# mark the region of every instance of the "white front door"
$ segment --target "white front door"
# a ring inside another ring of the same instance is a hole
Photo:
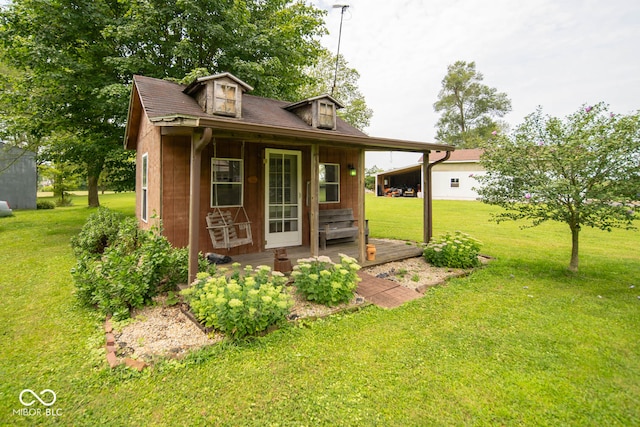
[[[269,248],[302,245],[302,215],[301,158],[301,151],[266,149],[265,204],[265,229],[266,243],[265,248]]]

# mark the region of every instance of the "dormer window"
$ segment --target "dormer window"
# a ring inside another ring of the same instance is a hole
[[[241,118],[242,112],[242,96],[244,92],[254,89],[244,82],[229,73],[222,73],[220,74],[197,78],[182,91],[196,100],[204,112],[208,114],[220,115],[230,117]]]
[[[237,85],[221,83],[216,82],[214,92],[214,114],[218,114],[232,116],[236,116],[237,108],[236,102],[237,90]]]
[[[307,99],[282,107],[295,114],[310,126],[317,129],[332,130],[336,130],[337,126],[336,110],[345,107],[338,101],[329,95],[322,95]]]
[[[333,103],[321,101],[318,101],[318,128],[327,129],[335,129],[335,106]]]

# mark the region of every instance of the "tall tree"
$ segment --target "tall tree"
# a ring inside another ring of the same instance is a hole
[[[458,61],[448,67],[446,75],[442,81],[442,88],[434,105],[435,112],[443,113],[437,123],[437,141],[454,145],[464,148],[471,148],[479,146],[482,141],[490,138],[492,132],[498,130],[506,130],[506,124],[494,121],[494,117],[502,117],[511,110],[511,102],[506,95],[482,83],[483,75],[476,71],[475,62]]]
[[[224,71],[233,73],[254,87],[254,94],[286,100],[295,100],[300,86],[309,80],[304,73],[305,67],[312,64],[321,48],[318,38],[326,32],[323,19],[325,12],[308,5],[303,1],[271,0],[146,0],[142,1],[130,1],[126,17],[114,21],[105,28],[105,34],[117,44],[117,50],[106,61],[114,65],[122,76],[129,77],[135,73],[158,78],[181,79],[195,69],[207,69],[211,74]]]
[[[323,12],[301,1],[277,0],[16,0],[0,13],[0,60],[13,65],[20,73],[2,88],[11,86],[14,94],[30,100],[18,112],[11,103],[2,103],[11,116],[25,114],[21,124],[27,133],[42,137],[57,132],[70,136],[65,143],[57,138],[59,151],[72,161],[85,165],[89,187],[89,206],[98,206],[98,180],[107,159],[119,158],[114,152],[122,149],[122,137],[132,76],[137,73],[160,78],[181,78],[193,69],[203,67],[212,72],[229,71],[239,76],[256,88],[255,94],[293,100],[302,84],[309,79],[303,69],[312,63],[320,47],[318,36],[324,33]]]
[[[30,100],[28,105],[9,106],[15,116],[22,116],[22,127],[27,134],[43,137],[56,133],[70,137],[64,145],[66,159],[85,165],[89,187],[89,206],[98,206],[97,182],[106,157],[110,151],[122,149],[121,142],[122,128],[126,114],[127,90],[113,91],[118,78],[113,68],[106,65],[103,60],[113,50],[113,46],[102,34],[104,27],[111,19],[124,13],[123,3],[117,1],[23,0],[14,2],[0,15],[0,50],[6,62],[11,64],[20,72],[10,83],[15,95],[20,95]]]
[[[356,69],[348,67],[347,61],[340,55],[336,74],[336,57],[327,50],[323,50],[318,56],[317,62],[311,67],[307,68],[306,73],[310,78],[309,83],[300,88],[300,98],[316,96],[322,94],[331,94],[334,78],[336,82],[334,97],[345,105],[344,109],[338,110],[338,115],[356,128],[363,130],[369,126],[371,117],[373,113],[367,106],[363,95],[358,88],[359,73]]]
[[[564,120],[544,115],[540,109],[527,117],[510,138],[497,136],[495,141],[486,144],[481,163],[487,170],[486,175],[477,177],[481,184],[478,192],[484,202],[502,207],[504,211],[494,218],[498,221],[523,219],[531,221],[531,227],[550,220],[567,224],[571,232],[572,248],[569,269],[577,272],[579,264],[579,231],[585,226],[611,231],[613,227],[634,228],[633,221],[636,217],[637,202],[640,198],[640,113],[624,115],[610,113],[606,105],[601,103],[594,106],[585,106]]]

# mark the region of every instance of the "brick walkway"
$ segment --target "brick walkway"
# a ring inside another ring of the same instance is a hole
[[[357,288],[357,293],[362,296],[368,301],[381,307],[386,308],[394,308],[399,306],[408,301],[421,297],[421,294],[411,289],[402,286],[395,282],[388,280],[379,278],[359,271],[358,274],[362,279]]]

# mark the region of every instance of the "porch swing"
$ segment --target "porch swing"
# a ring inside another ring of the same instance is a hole
[[[223,248],[228,250],[234,247],[241,246],[249,244],[253,245],[251,225],[242,200],[240,206],[221,209],[218,205],[217,197],[219,193],[215,192],[215,207],[213,211],[208,213],[206,217],[207,227],[214,248],[219,249]],[[244,165],[244,141],[243,141],[241,150],[241,157],[242,165]],[[217,158],[216,145],[214,140],[214,158]],[[236,209],[234,216],[232,209]]]

